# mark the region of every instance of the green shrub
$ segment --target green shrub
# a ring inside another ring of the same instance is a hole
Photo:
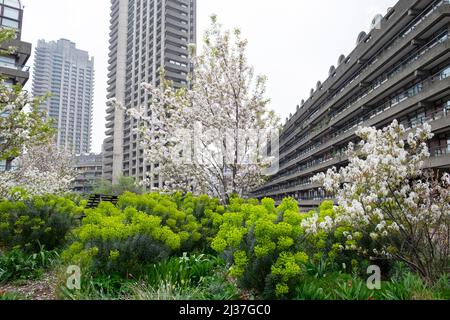
[[[200,255],[193,255],[183,254],[183,257],[173,257],[166,261],[149,267],[143,279],[138,283],[131,285],[132,298],[140,300],[227,300],[238,299],[240,295],[238,290],[235,284],[227,280],[227,274],[224,261],[214,256]]]
[[[7,249],[19,248],[31,252],[37,252],[42,244],[47,250],[53,250],[62,246],[65,242],[68,233],[74,225],[76,215],[82,213],[82,208],[77,206],[69,199],[49,195],[44,196],[37,196],[20,201],[0,201],[0,245]]]
[[[18,249],[13,250],[0,255],[0,283],[4,283],[16,281],[32,280],[41,277],[46,270],[54,265],[58,262],[59,256],[57,252],[51,251],[47,251],[42,248],[39,253],[34,253],[32,254],[26,253]]]
[[[88,210],[80,228],[74,230],[75,240],[63,254],[64,260],[83,266],[95,273],[118,273],[125,276],[135,273],[139,273],[142,266],[164,260],[172,253],[180,249],[182,238],[179,234],[174,233],[169,227],[162,225],[162,219],[139,211],[132,207],[121,210],[110,203],[101,203],[99,208]]]
[[[368,289],[366,282],[361,278],[338,272],[333,272],[321,277],[317,277],[308,275],[301,279],[295,289],[295,299],[298,300],[373,300],[375,296],[376,292]]]
[[[441,299],[446,300],[450,300],[450,276],[449,274],[445,274],[440,277],[440,278],[436,283],[433,288],[437,294],[438,298]]]
[[[373,290],[369,290],[366,282],[361,279],[357,278],[353,278],[349,277],[346,282],[341,280],[342,279],[337,280],[337,289],[334,290],[335,295],[335,299],[340,300],[370,300],[374,299],[374,294],[375,294]]]
[[[202,289],[200,293],[196,298],[199,300],[212,300],[217,301],[238,300],[241,298],[241,294],[236,284],[228,279],[225,272],[218,272],[216,275],[203,278],[203,280],[200,285]]]
[[[217,275],[204,278],[200,283],[196,283],[189,281],[183,284],[176,282],[172,282],[169,280],[163,280],[151,286],[147,283],[134,283],[129,288],[130,293],[129,299],[138,300],[212,300],[216,301],[233,300],[238,300],[240,297],[240,293],[235,284],[228,281],[223,273]]]
[[[119,198],[118,207],[123,210],[130,207],[134,208],[149,215],[160,217],[164,226],[168,226],[172,231],[180,235],[182,239],[181,248],[182,251],[188,251],[196,249],[200,249],[204,250],[208,248],[211,241],[217,232],[218,228],[222,221],[221,216],[225,209],[219,204],[219,200],[210,198],[205,195],[198,197],[193,197],[192,194],[183,195],[179,192],[172,195],[164,195],[156,193],[141,195],[126,193]]]
[[[410,272],[406,272],[404,275],[398,278],[382,284],[382,289],[377,294],[377,298],[385,300],[426,300],[445,299],[445,281],[447,281],[447,291],[449,288],[448,277],[442,277],[440,281],[433,287],[428,287],[423,281],[421,277]]]
[[[173,257],[163,262],[149,266],[146,271],[145,276],[145,280],[150,286],[165,282],[174,283],[180,286],[195,284],[196,285],[200,283],[205,277],[214,275],[214,270],[220,265],[225,264],[221,259],[213,256],[207,256],[202,254],[198,255],[189,255],[186,253],[181,257]]]
[[[161,219],[161,224],[170,228],[172,231],[180,236],[182,242],[180,246],[181,250],[188,250],[195,246],[196,243],[200,241],[202,237],[201,232],[201,226],[194,215],[185,211],[178,207],[176,202],[168,195],[153,194],[141,195],[127,193],[119,198],[118,207],[124,210],[131,207],[148,215],[158,217]]]
[[[124,279],[118,275],[97,275],[95,276],[89,273],[82,273],[81,282],[81,290],[69,290],[63,282],[56,292],[59,299],[68,300],[123,300],[131,293],[129,288],[132,282]]]
[[[295,300],[310,300],[308,301],[317,300],[327,300],[331,299],[332,295],[327,289],[327,283],[325,286],[321,283],[315,278],[311,278],[307,281],[303,281],[298,284],[295,290]]]
[[[149,286],[144,283],[137,283],[130,286],[129,289],[131,292],[129,299],[135,300],[168,301],[177,301],[181,300],[185,301],[194,300],[198,300],[197,296],[198,297],[201,293],[202,288],[198,286],[184,285],[182,286],[176,283],[172,283],[168,281],[163,281],[153,286]]]
[[[82,226],[74,231],[74,240],[69,249],[65,251],[63,255],[66,261],[83,265],[93,272],[109,272],[118,273],[124,276],[140,274],[147,265],[162,261],[175,254],[197,250],[208,252],[209,243],[215,234],[214,228],[218,229],[221,222],[221,213],[225,210],[219,203],[217,199],[211,199],[206,196],[194,197],[190,194],[184,195],[177,193],[170,195],[164,195],[156,193],[141,195],[130,193],[124,193],[119,199],[117,206],[107,203],[101,203],[97,209],[86,210],[86,216],[83,221]]]
[[[8,292],[4,293],[0,293],[0,301],[12,301],[19,300],[21,301],[28,300],[27,298],[17,293],[11,292]]]
[[[242,286],[248,289],[254,289],[268,297],[284,297],[289,295],[292,287],[304,272],[304,265],[309,261],[308,256],[302,249],[303,232],[300,225],[303,217],[299,212],[296,200],[289,198],[284,200],[277,209],[272,199],[263,199],[261,205],[247,203],[241,199],[232,199],[228,212],[223,215],[223,222],[217,235],[212,244],[213,249],[227,256],[232,264],[231,274],[239,279]]]

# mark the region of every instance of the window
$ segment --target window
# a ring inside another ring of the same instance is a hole
[[[20,9],[20,2],[17,0],[3,0],[3,3],[8,6]]]
[[[445,68],[441,73],[440,73],[438,77],[440,81],[441,80],[445,79],[450,76],[450,67]]]
[[[18,29],[19,27],[19,22],[17,21],[12,20],[4,18],[3,17],[1,25],[5,27],[8,27]]]
[[[11,57],[4,56],[0,56],[0,65],[8,67],[15,66],[15,59]]]
[[[6,7],[4,7],[3,16],[7,18],[10,18],[15,20],[19,20],[19,10]]]
[[[449,114],[450,112],[450,101],[447,101],[444,105],[444,106],[443,110],[445,115]]]

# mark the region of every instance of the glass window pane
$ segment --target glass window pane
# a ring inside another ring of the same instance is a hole
[[[19,20],[19,10],[6,7],[4,7],[3,16],[9,18],[17,20]]]
[[[0,62],[11,64],[15,64],[15,58],[6,56],[0,56]]]
[[[3,1],[5,5],[10,6],[16,8],[20,8],[20,2],[17,0],[5,0]]]
[[[11,20],[9,19],[3,18],[2,20],[2,24],[0,25],[7,27],[18,29],[19,28],[19,24],[18,21]]]

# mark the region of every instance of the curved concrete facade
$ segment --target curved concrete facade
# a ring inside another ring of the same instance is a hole
[[[357,47],[347,56],[342,55],[336,68],[331,68],[329,77],[296,112],[285,124],[280,143],[280,172],[261,188],[252,194],[258,198],[271,197],[279,201],[284,197],[291,196],[298,199],[301,207],[307,209],[316,207],[324,200],[334,198],[310,181],[313,176],[330,168],[344,166],[349,162],[344,152],[349,142],[358,142],[355,132],[358,126],[373,126],[380,128],[390,124],[395,118],[406,127],[412,129],[426,121],[432,125],[435,137],[430,143],[432,159],[426,166],[450,171],[450,2],[446,0],[401,0],[386,14],[368,34],[359,34]]]

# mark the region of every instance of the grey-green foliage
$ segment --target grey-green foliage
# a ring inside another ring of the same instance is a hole
[[[121,177],[116,185],[107,180],[100,180],[95,183],[94,182],[92,194],[113,195],[119,196],[126,192],[130,192],[138,194],[143,194],[144,190],[136,181],[133,177]]]

